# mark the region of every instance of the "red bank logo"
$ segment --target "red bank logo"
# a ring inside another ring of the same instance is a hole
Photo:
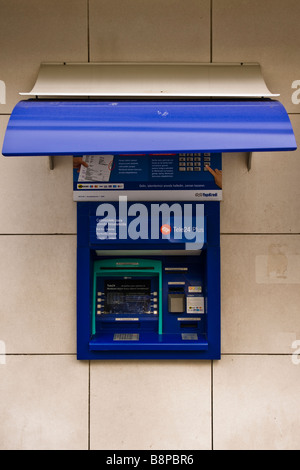
[[[165,224],[161,226],[160,230],[163,235],[167,235],[171,233],[171,226],[167,224]]]

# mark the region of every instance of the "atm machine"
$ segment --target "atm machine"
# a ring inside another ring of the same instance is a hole
[[[78,265],[77,282],[80,287],[77,293],[78,309],[78,358],[220,358],[220,240],[219,217],[222,188],[215,183],[211,168],[222,170],[221,153],[200,152],[88,155],[82,157],[87,166],[81,165],[80,172],[75,168],[73,185],[74,197],[78,206]],[[170,113],[174,103],[167,105]]]
[[[171,176],[165,189],[130,190],[138,194],[130,196],[126,192],[125,175],[122,183],[106,183],[105,202],[85,201],[78,202],[78,264],[77,283],[79,287],[77,294],[78,308],[78,358],[203,358],[220,358],[220,199],[221,190],[217,188],[212,175],[205,169],[204,158],[210,158],[210,164],[221,169],[221,154],[214,154],[204,157],[201,152],[182,154],[166,155],[113,156],[118,162],[125,160],[131,176],[133,171],[143,180],[135,182],[137,187],[164,185],[152,171],[154,163],[157,170],[160,161],[160,171],[166,174],[166,161]],[[195,171],[188,179],[187,170],[182,177],[182,163],[186,164],[185,171],[193,161],[201,171]],[[204,186],[211,189],[193,189],[194,199],[188,194],[190,190],[184,188],[193,184],[197,187]],[[207,191],[209,201],[203,201],[198,192]],[[95,182],[87,192],[98,191]],[[82,184],[74,181],[74,192]],[[84,189],[80,188],[78,197],[84,197]],[[144,168],[143,177],[139,173],[140,164]],[[125,185],[120,195],[119,184]],[[174,196],[175,202],[169,199],[172,192]],[[176,187],[184,186],[173,191],[170,186]],[[113,176],[114,170],[117,166],[109,172]]]
[[[68,155],[73,159],[73,198],[77,205],[77,356],[79,360],[132,359],[221,359],[220,207],[222,196],[222,153],[247,152],[250,171],[252,152],[296,150],[296,143],[289,118],[283,106],[266,87],[258,64],[65,64],[42,64],[36,84],[30,93],[23,93],[23,99],[14,109],[8,124],[3,147],[3,156],[48,155],[53,170],[53,156]]]

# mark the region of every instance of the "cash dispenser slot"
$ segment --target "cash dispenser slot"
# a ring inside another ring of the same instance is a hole
[[[180,323],[180,327],[184,329],[186,328],[190,329],[194,329],[198,328],[198,322],[196,321],[192,321],[189,320],[185,321],[181,321]]]

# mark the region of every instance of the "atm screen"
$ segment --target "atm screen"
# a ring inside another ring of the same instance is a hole
[[[104,281],[104,295],[105,293],[104,310],[104,314],[147,314],[151,313],[151,279],[126,279],[122,278],[120,279],[110,279]]]

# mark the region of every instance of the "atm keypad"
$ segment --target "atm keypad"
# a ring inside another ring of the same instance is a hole
[[[182,153],[180,154],[179,155],[179,163],[178,167],[179,171],[202,171],[202,169],[207,172],[207,170],[204,165],[210,165],[211,161],[211,154],[209,153],[203,153],[205,154],[197,153]]]

